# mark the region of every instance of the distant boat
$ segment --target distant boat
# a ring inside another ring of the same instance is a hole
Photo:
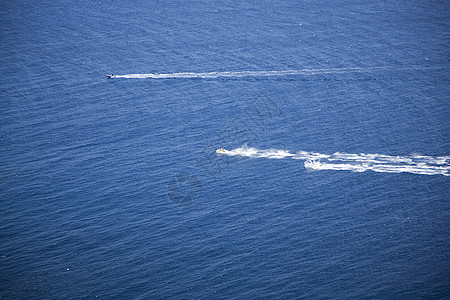
[[[314,160],[310,160],[312,159],[308,160],[304,163],[305,168],[314,168],[312,169],[321,168],[319,167],[323,166],[320,161]]]
[[[221,149],[217,149],[216,152],[216,153],[221,154],[228,153],[226,152],[228,151],[223,148],[219,148]]]
[[[106,75],[109,80],[109,78],[113,78],[116,76],[113,74],[109,74],[111,75]]]

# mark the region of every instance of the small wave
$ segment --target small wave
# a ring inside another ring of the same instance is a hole
[[[230,150],[224,150],[219,154],[231,156],[242,156],[247,157],[277,159],[290,158],[298,160],[305,160],[304,166],[309,169],[322,170],[338,170],[358,172],[362,172],[370,170],[375,172],[394,173],[409,173],[427,175],[439,175],[450,176],[450,156],[439,156],[435,157],[431,156],[416,155],[408,156],[396,156],[381,154],[353,154],[337,152],[333,154],[326,154],[304,151],[300,151],[293,153],[286,150],[274,149],[258,149],[250,147],[243,147]]]

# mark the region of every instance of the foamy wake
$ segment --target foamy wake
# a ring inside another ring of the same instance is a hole
[[[274,71],[243,71],[211,72],[198,73],[194,72],[164,73],[134,74],[118,75],[114,75],[110,78],[140,79],[159,79],[182,78],[231,78],[254,77],[282,76],[295,75],[309,75],[320,74],[339,73],[362,72],[366,72],[380,70],[408,70],[431,69],[436,69],[441,67],[397,67],[382,66],[378,67],[364,67],[366,68],[359,67],[337,68],[309,69]]]
[[[242,147],[231,150],[218,150],[217,154],[232,156],[241,156],[259,158],[281,159],[286,158],[301,160],[305,160],[304,164],[307,169],[324,170],[343,170],[357,172],[363,172],[369,170],[377,172],[392,173],[402,173],[402,172],[427,175],[439,175],[450,176],[450,156],[439,156],[435,157],[431,156],[416,155],[406,156],[395,156],[380,154],[355,154],[341,153],[337,152],[331,155],[304,151],[299,151],[296,153],[290,153],[289,151],[276,149],[268,149],[262,150],[249,147]]]

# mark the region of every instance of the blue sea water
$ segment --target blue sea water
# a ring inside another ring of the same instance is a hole
[[[309,171],[300,160],[219,156],[215,149],[247,147],[323,153],[364,153],[397,156],[425,155],[436,157],[450,155],[450,55],[450,6],[448,1],[199,1],[0,1],[0,73],[2,77],[0,85],[0,299],[104,298],[173,299],[448,299],[450,295],[450,183],[449,176],[365,171],[359,172],[331,170]],[[106,78],[105,74],[172,74],[187,72],[256,72],[251,76],[158,79]],[[297,75],[264,76],[270,71],[311,70]]]

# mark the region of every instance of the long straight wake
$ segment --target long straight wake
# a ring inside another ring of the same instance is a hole
[[[379,67],[358,67],[336,68],[308,69],[292,70],[270,71],[236,71],[214,72],[191,72],[169,73],[159,73],[137,74],[115,75],[108,75],[108,78],[139,79],[159,79],[192,78],[214,79],[215,78],[231,78],[254,77],[286,76],[291,75],[304,75],[327,74],[349,73],[354,72],[367,72],[379,70],[412,70],[435,69],[439,69],[443,67],[403,67],[381,66]]]
[[[369,170],[377,172],[390,173],[400,173],[404,172],[409,173],[427,175],[439,175],[450,176],[450,156],[439,156],[435,157],[431,156],[416,155],[406,156],[395,156],[380,154],[350,154],[337,152],[333,154],[323,154],[314,152],[300,151],[293,153],[285,150],[273,149],[267,149],[263,150],[247,147],[242,147],[231,150],[227,150],[221,149],[216,151],[218,154],[232,156],[240,156],[258,158],[280,159],[287,158],[299,160],[305,160],[304,165],[307,169],[324,170],[340,170],[358,172],[363,172]]]

